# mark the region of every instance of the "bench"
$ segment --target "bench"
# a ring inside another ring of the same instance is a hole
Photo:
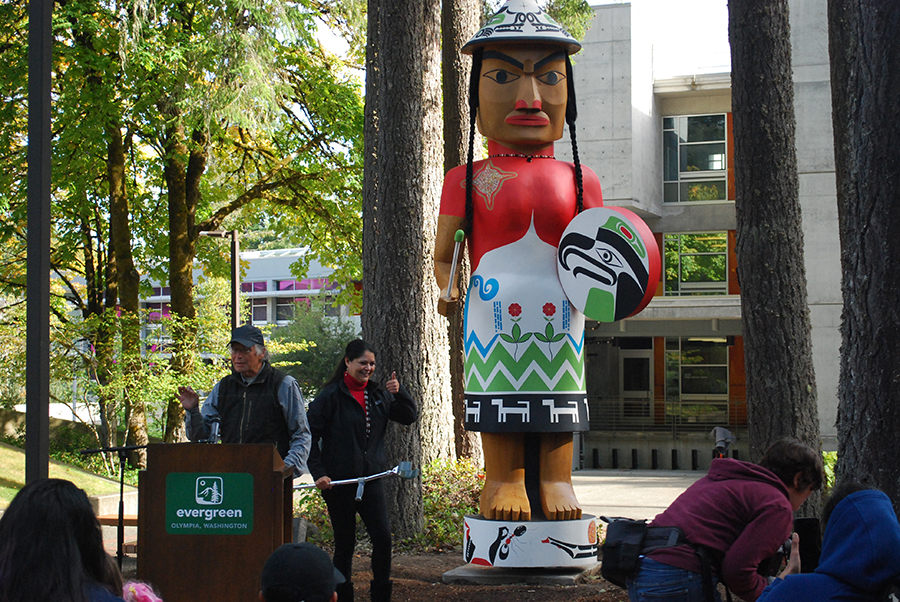
[[[106,526],[118,526],[119,522],[118,514],[105,514],[97,517],[100,524]],[[138,527],[138,519],[137,515],[131,515],[127,514],[123,516],[123,525],[130,527]]]

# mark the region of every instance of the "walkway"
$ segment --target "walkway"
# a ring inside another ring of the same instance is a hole
[[[699,471],[623,470],[600,470],[592,469],[575,471],[572,478],[575,491],[584,513],[598,516],[621,516],[638,519],[652,519],[670,505],[673,500],[698,479],[707,473]]]

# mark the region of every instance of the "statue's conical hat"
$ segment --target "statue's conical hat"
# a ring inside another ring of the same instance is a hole
[[[471,54],[475,48],[488,44],[525,42],[532,43],[544,43],[562,46],[571,55],[581,50],[581,44],[558,23],[540,8],[534,0],[508,0],[471,39],[462,47],[461,52]]]

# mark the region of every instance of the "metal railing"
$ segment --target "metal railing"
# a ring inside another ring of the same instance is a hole
[[[589,397],[590,430],[600,432],[628,432],[669,433],[676,437],[680,433],[706,433],[716,426],[724,426],[732,430],[747,428],[746,399],[723,396],[705,396],[693,395],[676,398],[615,398]]]

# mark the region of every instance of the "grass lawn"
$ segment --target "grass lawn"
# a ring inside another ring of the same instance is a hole
[[[6,508],[20,488],[25,485],[25,454],[23,449],[0,443],[0,508]],[[69,480],[85,491],[89,496],[103,494],[118,493],[120,484],[117,480],[105,478],[69,465],[50,460],[49,469],[49,477]],[[134,491],[133,487],[126,486],[126,491]]]

